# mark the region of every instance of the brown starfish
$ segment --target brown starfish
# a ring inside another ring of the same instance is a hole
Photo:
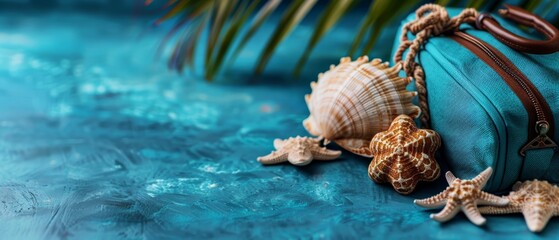
[[[440,174],[440,169],[434,155],[441,143],[440,137],[434,130],[418,129],[412,118],[406,115],[399,115],[391,124],[388,130],[376,134],[371,141],[370,148],[374,157],[370,163],[368,172],[371,179],[379,183],[389,182],[397,192],[404,194],[408,194],[412,192],[419,181],[432,181],[438,178]]]
[[[449,170],[446,174],[446,178],[449,185],[444,191],[430,198],[419,200],[415,200],[414,203],[423,207],[438,207],[445,206],[438,214],[431,214],[431,218],[440,222],[445,222],[451,219],[461,210],[462,210],[470,221],[476,225],[481,225],[485,224],[486,220],[480,213],[477,207],[478,204],[501,206],[503,206],[509,203],[509,199],[500,197],[481,191],[487,182],[492,173],[492,168],[489,167],[473,179],[469,180],[462,180],[455,177]]]

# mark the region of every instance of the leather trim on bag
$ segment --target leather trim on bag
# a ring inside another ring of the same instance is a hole
[[[529,97],[527,94],[517,82],[488,56],[480,49],[464,39],[458,36],[459,34],[468,35],[465,33],[461,32],[457,32],[453,35],[449,35],[449,37],[468,49],[482,60],[495,71],[496,71],[512,90],[519,98],[528,112],[529,119],[528,130],[528,135],[529,139],[532,139],[538,135],[532,129],[538,120],[536,116],[533,112],[535,112],[534,107],[530,102]],[[537,89],[521,71],[505,56],[499,51],[485,42],[470,35],[467,36],[474,38],[478,41],[484,43],[485,47],[489,48],[501,61],[505,62],[514,73],[516,75],[524,79],[530,89],[537,97],[548,120],[553,123],[553,115],[551,109],[545,99]],[[554,133],[553,124],[548,132]]]
[[[498,12],[504,17],[512,20],[522,25],[533,28],[547,37],[547,40],[533,40],[521,37],[507,30],[500,25],[498,21],[486,13],[479,15],[476,20],[476,27],[479,29],[486,30],[500,41],[512,48],[518,51],[535,54],[550,54],[559,51],[559,30],[551,24],[543,19],[521,8],[504,4],[505,8]]]

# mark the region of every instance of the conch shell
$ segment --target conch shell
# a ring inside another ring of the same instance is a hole
[[[332,65],[329,71],[318,75],[318,82],[311,82],[312,93],[305,96],[306,101],[311,115],[302,124],[311,135],[322,137],[327,141],[334,141],[343,148],[359,155],[371,157],[370,142],[373,136],[377,133],[388,129],[393,119],[402,114],[416,118],[420,113],[420,109],[412,103],[412,99],[416,96],[417,92],[406,91],[406,86],[411,82],[411,78],[403,78],[398,76],[401,66],[400,64],[390,67],[379,59],[375,59],[369,62],[368,57],[364,56],[353,61],[348,57],[342,58],[337,66]]]

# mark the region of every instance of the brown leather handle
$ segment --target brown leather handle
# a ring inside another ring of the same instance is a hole
[[[490,15],[485,13],[478,16],[476,20],[476,27],[487,31],[502,42],[515,50],[527,53],[538,54],[549,54],[559,51],[559,30],[548,22],[541,18],[521,8],[504,4],[505,9],[499,10],[499,13],[505,18],[507,18],[525,26],[534,28],[544,35],[547,39],[542,41],[527,39],[516,35],[505,29]]]

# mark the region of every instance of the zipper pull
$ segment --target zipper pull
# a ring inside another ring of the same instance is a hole
[[[538,136],[532,140],[527,144],[520,150],[520,154],[521,156],[525,156],[525,152],[529,150],[535,149],[552,148],[556,151],[557,151],[558,147],[556,143],[550,138],[546,135],[549,130],[549,123],[546,121],[537,121],[536,124],[535,129],[538,134]]]

